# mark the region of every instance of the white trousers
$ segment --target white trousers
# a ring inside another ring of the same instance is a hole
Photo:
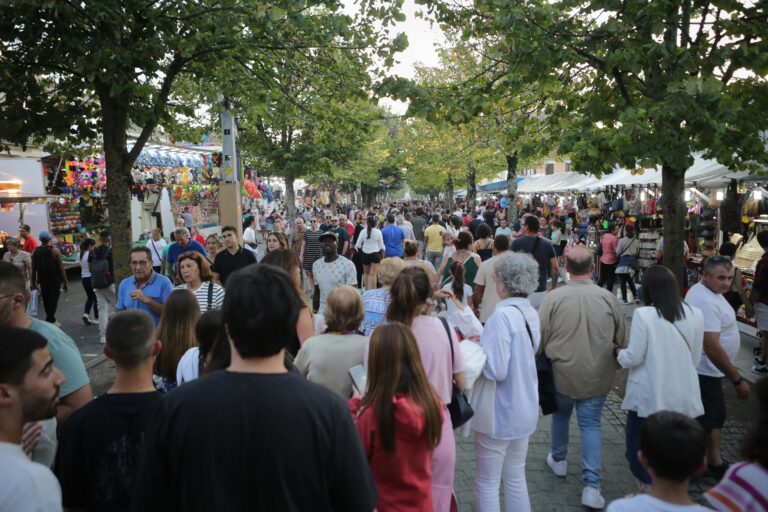
[[[531,508],[527,487],[525,471],[525,463],[528,449],[529,437],[510,440],[500,440],[481,433],[475,432],[476,476],[476,508],[478,512],[500,512],[500,498],[499,491],[500,485],[503,481],[505,508],[506,512],[529,512]]]
[[[113,283],[110,287],[102,289],[94,289],[94,292],[97,298],[97,304],[99,316],[98,322],[100,338],[100,343],[104,344],[106,341],[106,333],[109,316],[109,311],[110,305],[114,311],[116,304],[115,286]]]

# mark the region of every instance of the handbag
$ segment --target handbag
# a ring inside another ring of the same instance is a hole
[[[538,383],[538,392],[539,404],[543,415],[548,415],[554,413],[557,409],[555,394],[555,388],[551,364],[551,362],[543,352],[535,357]],[[531,330],[526,318],[522,311],[519,307],[513,305],[511,306],[518,310],[523,318],[530,341],[535,355],[535,348]]]
[[[451,402],[447,407],[449,412],[451,421],[454,429],[458,428],[467,422],[474,416],[474,412],[464,392],[458,388],[452,380],[452,389]],[[448,337],[449,344],[451,351],[452,368],[453,367],[454,357],[454,353],[450,331],[447,321],[443,318],[440,318]]]
[[[28,316],[32,317],[36,317],[38,312],[38,306],[39,292],[36,288],[30,291],[30,297],[27,305],[26,312]]]

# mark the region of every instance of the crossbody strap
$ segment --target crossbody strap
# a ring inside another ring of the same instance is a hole
[[[209,311],[212,307],[213,293],[213,282],[209,281],[207,281],[208,285],[207,298],[207,308]]]
[[[513,307],[519,311],[525,323],[526,330],[529,336],[534,354],[535,352],[535,348],[534,344],[531,330],[526,318],[524,314],[518,306],[512,305],[509,306]]]
[[[454,351],[453,349],[451,336],[449,327],[446,319],[442,317],[438,317],[443,325],[445,330],[448,337],[449,345],[451,352],[451,356],[452,364],[451,373],[453,373],[454,355]]]
[[[687,339],[679,328],[674,322],[670,322],[675,328],[683,339],[684,342],[689,351],[689,353],[692,353],[691,347]]]
[[[155,253],[159,260],[161,257],[159,253],[156,248],[154,241],[155,240],[150,240],[150,242]]]

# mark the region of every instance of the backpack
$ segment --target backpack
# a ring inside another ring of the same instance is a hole
[[[104,245],[94,250],[94,258],[91,262],[91,281],[93,289],[101,289],[108,288],[112,283],[112,278],[109,267],[109,262],[107,258],[110,251],[108,247],[106,251],[100,250],[98,249],[103,249]]]

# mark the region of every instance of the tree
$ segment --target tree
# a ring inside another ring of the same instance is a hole
[[[24,146],[31,141],[42,143],[50,138],[72,140],[75,144],[101,136],[106,160],[108,179],[107,195],[118,275],[128,275],[127,254],[131,244],[130,190],[130,168],[156,127],[180,113],[195,116],[194,105],[179,103],[173,91],[179,77],[191,77],[198,85],[222,76],[234,81],[257,81],[263,85],[264,95],[280,88],[274,79],[280,72],[279,52],[312,63],[314,49],[333,48],[370,65],[373,56],[390,63],[393,50],[404,47],[403,37],[389,39],[388,26],[401,15],[399,2],[365,1],[356,19],[338,12],[340,5],[336,0],[234,0],[182,1],[106,0],[75,2],[29,0],[0,7],[0,69],[3,79],[0,85],[0,140]],[[130,151],[126,145],[129,126],[136,126],[141,132]]]
[[[619,0],[537,0],[501,4],[494,0],[478,0],[470,4],[428,2],[438,19],[459,29],[465,41],[483,41],[499,82],[536,84],[540,98],[549,101],[541,112],[546,123],[559,133],[559,152],[571,154],[574,169],[580,172],[609,172],[616,164],[627,168],[660,166],[663,178],[664,218],[663,236],[667,247],[676,248],[683,244],[684,174],[692,163],[692,154],[698,151],[730,167],[755,169],[768,163],[765,141],[761,135],[768,98],[765,76],[768,69],[768,14],[765,2],[743,2],[712,0],[623,1]],[[496,89],[476,91],[465,96],[465,115],[475,115],[473,108]],[[664,264],[677,273],[683,265],[681,250],[664,251]]]

